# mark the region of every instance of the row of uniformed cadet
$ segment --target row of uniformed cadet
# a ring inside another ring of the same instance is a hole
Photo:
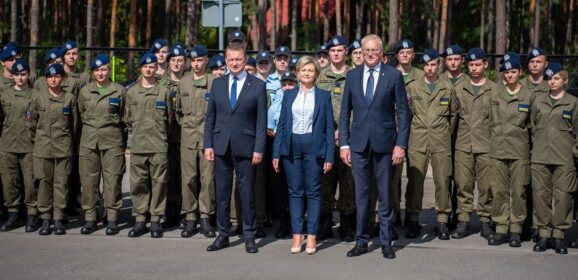
[[[504,243],[509,232],[510,246],[519,246],[519,236],[526,213],[524,188],[529,185],[530,148],[528,131],[538,132],[539,122],[533,123],[534,97],[553,90],[541,80],[546,64],[543,49],[532,49],[528,61],[530,76],[520,82],[521,64],[519,57],[507,55],[502,64],[506,84],[500,87],[485,77],[487,63],[484,50],[472,49],[464,57],[462,49],[454,44],[443,52],[447,71],[438,76],[440,64],[436,50],[428,50],[422,58],[425,72],[411,66],[414,55],[412,41],[402,40],[396,49],[396,57],[405,81],[413,115],[410,143],[408,149],[408,189],[406,193],[406,224],[409,238],[420,236],[419,215],[423,193],[423,183],[429,160],[432,164],[436,189],[437,230],[439,239],[450,239],[448,225],[451,209],[449,182],[454,174],[458,191],[458,226],[451,237],[462,238],[469,234],[470,215],[473,211],[473,187],[476,180],[479,194],[477,213],[482,223],[482,234],[492,246]],[[148,54],[148,58],[157,61],[141,65],[142,77],[134,88],[139,94],[150,95],[158,85],[149,81],[160,80],[168,95],[159,99],[161,89],[156,91],[155,104],[141,110],[159,113],[140,115],[134,119],[116,120],[116,133],[125,140],[124,124],[133,129],[132,125],[148,126],[146,135],[150,137],[152,123],[161,131],[166,130],[166,135],[159,134],[158,140],[165,140],[171,144],[159,144],[158,150],[139,149],[139,134],[131,152],[136,160],[130,163],[135,172],[144,171],[151,176],[152,182],[142,182],[141,178],[131,178],[131,190],[137,223],[132,232],[137,236],[145,232],[144,220],[147,212],[151,213],[153,236],[163,236],[158,224],[165,212],[163,199],[173,200],[184,216],[182,236],[196,234],[196,213],[200,207],[201,227],[210,237],[214,234],[209,219],[214,212],[214,194],[211,186],[214,171],[202,156],[202,110],[193,110],[204,105],[202,95],[209,90],[211,77],[204,74],[205,65],[210,64],[204,47],[196,47],[191,53],[192,72],[183,75],[185,52],[183,47],[168,48],[166,41],[157,41],[153,47],[156,56]],[[109,73],[103,74],[95,67],[92,74],[96,82],[84,87],[78,99],[78,106],[83,125],[80,146],[80,172],[83,183],[82,203],[87,223],[81,231],[88,234],[95,229],[96,211],[99,195],[97,178],[102,171],[104,180],[104,194],[111,234],[117,233],[116,216],[120,203],[120,179],[124,171],[124,141],[111,147],[83,135],[105,135],[100,126],[106,127],[106,120],[90,119],[90,111],[83,113],[93,100],[94,111],[103,94],[118,94],[119,119],[133,106],[137,108],[139,99],[127,104],[120,86],[109,82]],[[344,171],[324,177],[324,219],[320,233],[330,235],[335,189],[339,185],[340,236],[347,241],[352,234],[353,194],[347,192],[354,187],[346,178],[350,172]],[[341,81],[347,70],[344,59],[348,49],[343,37],[335,37],[318,52],[318,62],[330,61],[319,79],[319,86],[329,90],[338,109]],[[267,82],[269,103],[274,104],[280,89],[280,77],[291,55],[287,47],[277,48],[274,59],[265,52],[256,56],[257,75]],[[549,237],[555,237],[556,252],[563,252],[563,233],[572,223],[555,215],[558,225],[547,219],[545,204],[534,199],[534,221],[541,238],[536,249],[541,250]],[[566,194],[575,190],[575,171],[568,163],[534,160],[536,153],[532,153],[532,172],[535,194],[540,194],[540,200],[549,196],[535,190],[546,185],[538,174],[546,176],[548,168],[540,169],[541,165],[566,165],[567,182]],[[567,123],[575,117],[571,100],[556,105],[566,108],[561,113]],[[74,83],[78,79],[65,79],[61,88],[73,94],[82,82]],[[101,109],[114,116],[116,97],[109,97]],[[455,168],[453,173],[451,136],[457,124]],[[553,76],[562,75],[562,89],[568,75],[554,64],[549,69]],[[58,50],[51,50],[46,61],[58,64]],[[47,90],[48,79],[42,77],[35,82],[37,88]],[[215,59],[209,69],[223,70],[224,61]],[[182,185],[178,181],[178,167],[166,167],[172,163],[181,163]],[[275,199],[276,211],[284,212],[283,199]],[[569,199],[554,190],[548,195],[557,200]],[[288,234],[287,224],[282,222],[278,238]],[[460,71],[464,58],[467,62],[470,77]],[[277,73],[268,75],[271,60],[275,62]],[[349,50],[355,63],[355,52],[361,49],[353,44]],[[177,130],[180,125],[191,126],[186,135]],[[171,178],[177,178],[174,187],[163,187]],[[54,220],[63,219],[57,207]],[[147,64],[158,64],[157,70],[148,69]],[[150,204],[137,202],[147,200],[150,194],[153,198]],[[168,57],[178,57],[174,62],[164,62]],[[490,220],[496,224],[496,233],[491,229]],[[177,169],[168,179],[165,172]],[[107,58],[101,57],[100,63],[108,64]],[[573,136],[577,129],[567,129]],[[490,180],[488,174],[500,175]],[[555,211],[563,211],[564,207],[556,207]],[[191,94],[196,88],[201,94]],[[554,123],[549,128],[563,125]],[[396,170],[401,178],[401,167]],[[180,140],[189,143],[177,145]],[[568,99],[572,99],[570,95],[562,93]],[[180,157],[193,155],[193,159]]]

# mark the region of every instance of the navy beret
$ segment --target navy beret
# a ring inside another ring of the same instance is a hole
[[[331,47],[345,45],[343,46],[348,46],[348,43],[345,37],[338,35],[329,40],[329,41],[326,45],[327,49],[330,49]]]
[[[510,58],[510,59],[503,62],[500,67],[499,71],[502,72],[514,69],[521,69],[521,64],[520,59],[513,57]]]
[[[110,62],[109,58],[106,54],[102,53],[99,53],[92,62],[90,68],[90,70],[93,70],[103,65],[105,65],[109,63]]]
[[[412,41],[408,39],[404,39],[400,41],[399,41],[395,49],[395,50],[396,55],[400,50],[405,49],[409,49],[414,48],[414,45]]]
[[[13,73],[17,73],[21,72],[30,70],[28,62],[25,60],[19,59],[15,61],[15,62],[12,66],[11,72]]]
[[[71,40],[63,43],[62,48],[63,53],[65,53],[69,50],[76,48],[78,48],[77,42],[72,40]]]
[[[151,52],[147,52],[140,58],[139,65],[141,67],[146,64],[155,63],[157,62],[157,57]]]
[[[203,45],[195,45],[191,50],[189,53],[190,57],[193,58],[202,57],[207,55],[208,53],[208,52],[207,48]]]
[[[464,51],[459,45],[450,45],[450,46],[446,48],[441,56],[444,57],[446,57],[452,55],[461,55],[465,52]]]
[[[208,68],[211,69],[218,68],[222,67],[226,65],[225,61],[225,57],[219,54],[217,54],[212,56],[208,64]]]
[[[534,48],[530,50],[527,56],[527,59],[528,61],[538,56],[542,55],[546,55],[546,53],[544,49],[540,48]]]
[[[150,50],[152,53],[156,53],[157,52],[162,48],[168,46],[168,41],[164,39],[156,39],[153,43],[153,44]]]
[[[54,75],[62,75],[66,72],[64,72],[64,68],[62,64],[53,64],[46,68],[45,71],[45,76]]]
[[[472,61],[482,59],[486,59],[486,54],[484,50],[480,48],[473,48],[469,50],[466,55],[465,58],[466,61]]]
[[[64,54],[61,48],[53,48],[49,50],[45,57],[45,62],[48,63],[52,60],[54,60],[58,58],[61,58]]]
[[[552,63],[548,64],[544,72],[544,75],[546,79],[552,78],[555,75],[560,72],[564,70],[564,66],[562,64],[558,63]]]
[[[422,62],[425,63],[429,63],[429,62],[438,58],[439,58],[439,51],[436,49],[426,49],[426,50],[422,56]]]

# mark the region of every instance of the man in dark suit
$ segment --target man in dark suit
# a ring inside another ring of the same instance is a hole
[[[227,48],[225,53],[226,63],[230,73],[214,80],[210,90],[206,116],[204,140],[205,158],[210,161],[215,161],[216,200],[217,224],[219,234],[207,251],[215,251],[229,246],[230,214],[230,202],[232,187],[233,170],[235,173],[242,206],[243,218],[243,230],[245,238],[245,248],[248,253],[258,253],[255,242],[256,222],[255,218],[254,195],[255,166],[261,162],[265,151],[267,118],[267,100],[265,83],[252,75],[248,75],[244,68],[247,61],[247,56],[243,45],[232,43]]]
[[[390,259],[395,258],[395,253],[391,245],[391,236],[393,214],[392,201],[390,195],[390,187],[392,175],[392,165],[399,165],[405,156],[409,133],[410,115],[405,87],[401,73],[392,67],[382,63],[383,47],[382,40],[377,36],[372,34],[364,37],[362,41],[362,50],[364,58],[364,65],[348,72],[342,99],[342,104],[339,123],[339,136],[340,156],[346,164],[352,166],[355,185],[355,197],[357,210],[356,239],[356,246],[346,254],[350,257],[358,256],[368,252],[369,230],[369,197],[372,168],[377,182],[379,204],[378,213],[379,217],[380,231],[379,235],[383,257]]]

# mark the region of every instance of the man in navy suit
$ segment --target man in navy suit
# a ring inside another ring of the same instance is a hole
[[[231,43],[225,51],[226,63],[230,73],[214,80],[210,90],[206,116],[204,140],[205,158],[210,161],[215,161],[216,200],[217,224],[219,235],[206,251],[215,251],[229,246],[230,214],[230,202],[232,187],[233,170],[235,173],[242,206],[243,218],[243,230],[245,238],[245,246],[247,253],[258,253],[255,241],[256,224],[254,202],[254,196],[255,166],[262,161],[266,143],[267,111],[267,100],[265,83],[252,75],[248,75],[244,68],[247,61],[247,56],[243,44]]]
[[[391,245],[391,237],[393,210],[390,189],[392,174],[392,165],[399,165],[404,158],[409,136],[410,114],[404,82],[401,73],[394,68],[381,62],[383,53],[383,41],[377,36],[372,34],[365,36],[362,40],[362,49],[364,60],[364,65],[349,71],[346,78],[339,123],[339,135],[340,157],[348,165],[352,166],[355,185],[355,197],[357,210],[356,239],[356,246],[346,254],[350,257],[358,256],[368,252],[369,230],[369,198],[371,177],[373,169],[377,182],[379,205],[378,211],[380,228],[379,236],[383,257],[390,259],[395,258],[395,253]]]

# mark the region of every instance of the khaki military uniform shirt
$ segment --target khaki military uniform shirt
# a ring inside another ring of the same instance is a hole
[[[316,86],[321,89],[330,92],[332,96],[331,97],[333,110],[334,120],[336,124],[339,123],[339,119],[340,113],[342,96],[345,86],[345,81],[346,75],[350,68],[349,66],[346,66],[346,69],[343,73],[337,74],[332,71],[331,67],[324,68],[321,72],[317,80]]]
[[[30,110],[31,106],[32,90],[29,88],[25,90],[17,90],[14,88],[7,88],[0,96],[0,117],[2,126],[1,130],[0,145],[0,151],[10,153],[31,153],[33,150],[33,140],[28,132],[28,124],[31,120],[31,114]]]
[[[207,105],[209,98],[209,93],[214,77],[208,73],[202,78],[194,81],[192,73],[188,73],[180,81],[178,87],[177,110],[176,117],[181,126],[181,145],[188,148],[195,149],[203,147],[204,127]]]

